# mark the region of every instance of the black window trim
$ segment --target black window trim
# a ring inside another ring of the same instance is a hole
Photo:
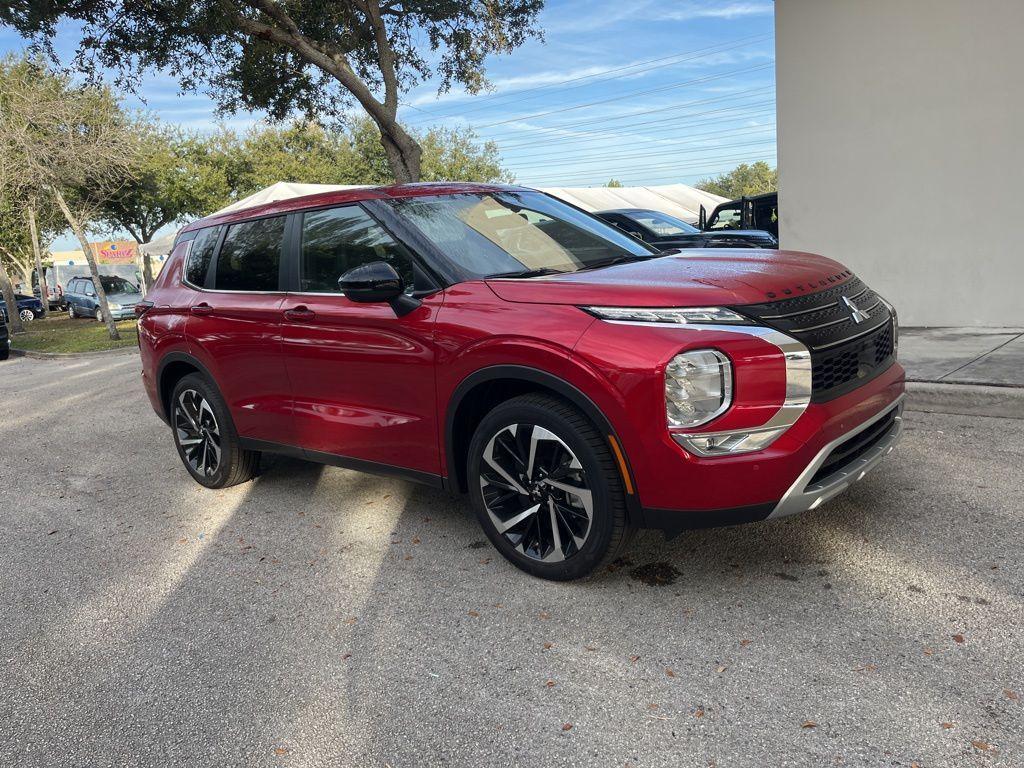
[[[287,249],[287,255],[291,260],[291,266],[286,277],[282,277],[282,284],[287,286],[287,292],[307,296],[341,297],[345,295],[340,292],[325,292],[305,291],[301,289],[302,251],[302,221],[305,214],[344,208],[358,207],[390,237],[408,253],[414,272],[432,287],[412,291],[412,296],[422,298],[433,294],[452,284],[441,279],[434,270],[429,267],[426,260],[403,238],[396,234],[367,204],[371,200],[357,200],[347,202],[330,204],[302,209],[296,212],[293,228],[292,247]]]

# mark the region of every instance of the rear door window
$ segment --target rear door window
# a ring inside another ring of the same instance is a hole
[[[192,242],[185,270],[185,280],[196,287],[204,287],[209,266],[220,232],[220,227],[210,227],[201,230]]]
[[[383,261],[391,265],[402,277],[408,293],[415,288],[415,273],[411,256],[402,245],[392,238],[387,231],[359,206],[352,205],[305,213],[303,217],[300,287],[303,292],[339,293],[338,278],[348,270],[372,262]]]
[[[229,226],[217,257],[214,288],[218,290],[260,292],[273,292],[279,290],[279,274],[283,248],[286,218],[282,216],[239,223]]]

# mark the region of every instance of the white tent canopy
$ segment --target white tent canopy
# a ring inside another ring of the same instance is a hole
[[[545,188],[543,191],[589,211],[597,211],[626,208],[636,208],[656,210],[690,222],[696,222],[699,216],[699,209],[702,204],[709,214],[718,204],[728,199],[682,184],[656,186],[619,187]]]
[[[287,182],[278,182],[269,186],[216,211],[214,215],[231,212],[269,203],[313,194],[359,188],[368,185],[346,185],[310,184]]]
[[[683,184],[644,187],[570,187],[544,188],[543,191],[589,211],[596,211],[620,208],[640,208],[657,210],[691,222],[697,220],[700,206],[704,205],[708,212],[727,199]],[[286,199],[325,192],[357,188],[364,185],[338,185],[277,182],[216,212],[220,214]]]

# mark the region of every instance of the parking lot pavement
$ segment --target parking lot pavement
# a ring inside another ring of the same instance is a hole
[[[581,582],[558,585],[529,578],[492,551],[464,503],[412,484],[287,460],[268,461],[258,481],[225,491],[206,491],[190,481],[139,386],[136,356],[60,362],[17,359],[0,365],[0,766],[319,766],[522,765],[679,766],[1024,766],[1024,591],[1021,560],[1024,525],[1024,421],[910,413],[903,445],[860,485],[816,512],[775,523],[688,533],[667,544],[657,534],[641,534],[618,567]]]

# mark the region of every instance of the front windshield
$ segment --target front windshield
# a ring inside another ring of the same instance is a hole
[[[122,278],[101,278],[102,285],[105,293],[110,294],[137,293],[138,289],[135,285]]]
[[[543,272],[571,272],[619,261],[655,256],[656,252],[600,220],[542,193],[508,191],[489,193],[467,193],[394,199],[389,203],[413,224],[449,258],[475,277],[504,276]]]
[[[700,233],[699,229],[681,220],[661,212],[645,210],[625,212],[625,215],[642,226],[650,230],[659,236],[670,236]]]

